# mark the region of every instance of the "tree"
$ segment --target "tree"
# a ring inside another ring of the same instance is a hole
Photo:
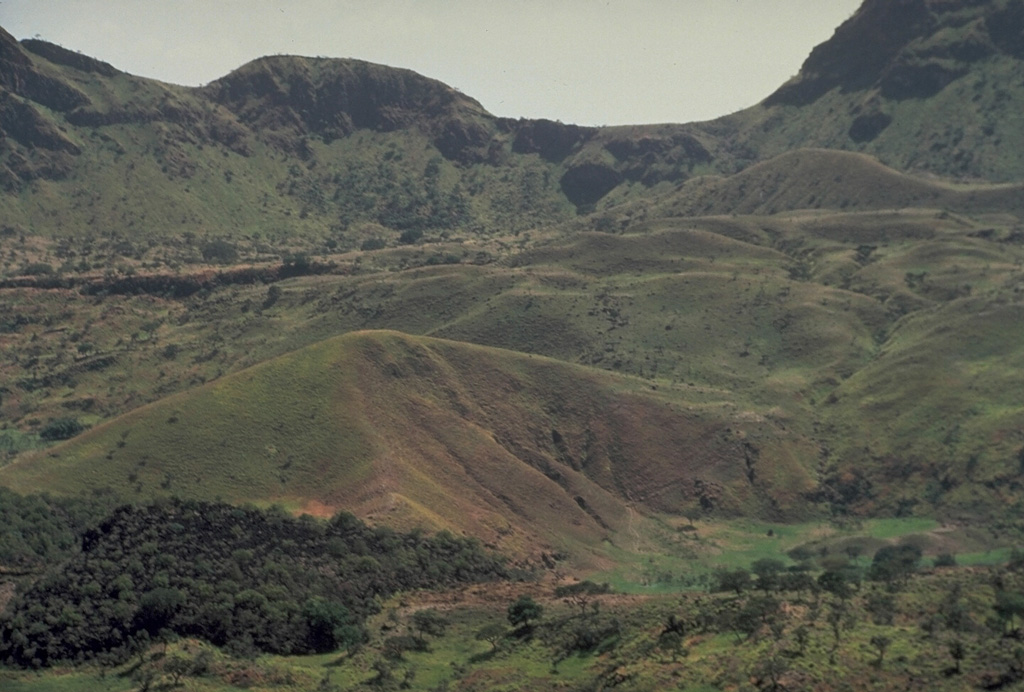
[[[588,580],[567,585],[560,586],[555,589],[554,595],[572,604],[581,609],[581,616],[585,614],[587,607],[591,602],[595,596],[608,593],[610,589],[607,583],[599,585]]]
[[[507,618],[511,625],[515,627],[522,625],[524,627],[529,628],[531,621],[539,620],[543,613],[543,607],[537,603],[529,595],[523,595],[509,606],[507,612]]]
[[[810,640],[810,630],[806,625],[802,624],[793,630],[794,641],[797,646],[797,654],[803,656],[805,653]]]
[[[948,643],[948,650],[950,655],[954,661],[954,671],[957,675],[961,674],[961,661],[965,658],[966,652],[963,642],[959,639],[954,639]]]
[[[737,644],[741,643],[745,639],[751,639],[763,624],[761,619],[759,609],[750,607],[748,603],[746,606],[731,612],[724,618],[722,624],[734,630]]]
[[[157,587],[144,594],[140,600],[139,609],[136,615],[136,622],[139,628],[146,630],[150,634],[156,634],[168,626],[177,612],[185,603],[185,596],[180,590],[166,587]]]
[[[303,604],[302,615],[306,622],[308,630],[307,640],[311,649],[319,654],[333,651],[340,647],[353,648],[365,640],[365,632],[348,609],[340,603],[320,597],[312,597]]]
[[[852,586],[846,578],[840,571],[828,570],[819,575],[817,582],[821,589],[830,593],[843,600],[850,598],[853,594],[853,590]]]
[[[890,645],[892,640],[888,637],[880,635],[872,636],[869,643],[877,650],[878,656],[874,664],[878,668],[882,667],[884,660],[884,656],[886,651]]]
[[[871,567],[868,572],[868,576],[871,580],[888,582],[890,586],[903,585],[916,569],[922,555],[921,549],[913,545],[900,545],[898,546],[886,546],[878,550],[874,555]]]
[[[69,439],[84,431],[87,427],[76,419],[64,417],[50,420],[47,424],[42,427],[39,433],[39,437],[44,440],[51,441],[59,441]]]
[[[380,688],[387,688],[391,687],[394,681],[394,667],[392,663],[383,659],[378,659],[372,664],[371,669],[375,672],[375,676],[369,681],[370,685]]]
[[[279,300],[283,293],[283,291],[278,285],[274,284],[268,287],[266,296],[261,306],[261,309],[268,309],[274,305]]]
[[[178,686],[182,677],[193,673],[193,666],[192,661],[181,655],[175,654],[164,660],[163,667],[163,671],[171,676],[173,686]]]
[[[829,652],[829,664],[835,664],[835,655],[841,643],[843,632],[852,628],[856,623],[856,619],[854,613],[850,610],[848,601],[844,600],[837,600],[832,602],[830,611],[827,616],[826,619],[832,631],[833,637],[833,646]]]
[[[682,634],[675,630],[665,630],[659,635],[657,646],[661,652],[670,654],[673,662],[677,662],[679,654],[684,651],[683,645],[684,641]]]
[[[778,589],[780,585],[780,574],[785,568],[784,563],[778,559],[770,558],[763,558],[755,561],[751,564],[751,571],[755,574],[757,578],[755,586],[766,594],[770,591]]]
[[[802,592],[806,592],[811,593],[817,588],[817,584],[812,576],[806,572],[802,571],[794,571],[792,572],[784,572],[778,576],[778,588],[782,591],[796,592],[798,595]]]
[[[877,625],[892,625],[896,610],[896,605],[894,597],[890,594],[873,591],[865,598],[865,605],[866,609],[871,616],[873,623]]]
[[[424,642],[424,636],[429,636],[438,637],[443,636],[449,623],[448,619],[435,609],[431,608],[418,611],[413,614],[412,619],[412,627],[419,635],[420,642]]]
[[[722,568],[715,571],[716,586],[714,590],[723,592],[728,591],[734,591],[737,596],[742,594],[750,585],[751,579],[750,571],[740,568],[733,570]]]
[[[399,238],[399,242],[403,244],[414,244],[423,237],[423,230],[416,228],[409,228],[402,232]]]
[[[774,692],[785,689],[781,681],[783,677],[789,670],[789,663],[782,657],[774,653],[757,662],[751,674],[758,689]]]
[[[999,621],[1003,623],[1004,632],[1008,630],[1012,632],[1015,628],[1015,618],[1019,616],[1024,616],[1024,594],[1018,593],[1014,593],[1004,590],[997,590],[996,595],[995,602],[993,606]]]
[[[497,650],[500,643],[504,638],[506,634],[506,629],[504,625],[499,622],[495,622],[484,626],[476,632],[476,640],[481,641],[486,641],[492,645],[492,652]]]
[[[229,264],[235,262],[238,257],[238,253],[237,249],[233,244],[226,240],[218,238],[204,244],[201,251],[205,261],[210,263]]]

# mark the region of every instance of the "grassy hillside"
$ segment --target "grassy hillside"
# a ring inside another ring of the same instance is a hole
[[[602,128],[495,118],[469,97],[415,73],[358,62],[280,56],[254,61],[199,90],[144,80],[49,43],[0,39],[0,487],[52,496],[10,501],[0,576],[0,611],[34,580],[48,598],[41,561],[73,553],[84,517],[117,500],[143,504],[167,496],[267,505],[324,517],[344,508],[380,526],[471,535],[546,577],[440,594],[402,593],[370,621],[368,640],[344,654],[251,658],[191,639],[133,648],[138,660],[116,668],[80,667],[43,674],[0,671],[4,690],[185,687],[189,689],[804,689],[1011,689],[1024,679],[1017,621],[1024,613],[1019,552],[1024,494],[1024,207],[1020,71],[1024,2],[869,1],[765,103],[708,124]],[[216,586],[243,605],[220,614],[243,627],[253,603],[283,622],[294,616],[272,588],[256,599],[228,573]],[[9,628],[46,639],[82,616],[57,591],[45,627],[19,619]],[[584,605],[565,598],[566,570],[614,586]],[[538,599],[546,615],[506,628],[508,605],[522,595]],[[414,616],[424,608],[448,617],[447,633],[427,641]],[[112,632],[138,620],[131,596],[112,606]],[[773,572],[753,590],[725,583],[743,568]],[[154,589],[136,601],[154,603],[170,576],[135,563]],[[372,567],[361,547],[336,547],[330,558]],[[914,562],[900,575],[873,563],[888,553]],[[83,578],[81,608],[104,588]],[[35,517],[76,497],[53,523]],[[235,571],[245,569],[246,550],[234,550]],[[145,559],[169,560],[147,541]]]
[[[507,524],[528,527],[504,542],[522,546],[526,535],[544,535],[548,546],[558,543],[545,528],[576,516],[579,542],[591,544],[622,529],[630,501],[646,511],[736,513],[788,518],[823,511],[943,513],[976,517],[1004,513],[1017,501],[1010,475],[1019,450],[1015,331],[1021,259],[1013,216],[921,210],[846,213],[809,211],[763,216],[667,218],[635,223],[621,233],[583,232],[575,225],[522,239],[520,247],[467,241],[338,255],[332,272],[262,284],[220,285],[179,300],[164,294],[97,298],[72,290],[10,289],[6,294],[25,319],[9,318],[6,369],[12,383],[0,407],[23,441],[63,418],[94,425],[173,392],[180,393],[90,431],[59,451],[21,454],[0,476],[7,486],[70,492],[107,486],[136,497],[173,492],[290,503],[298,508],[354,506],[403,526],[416,521],[465,529],[495,540]],[[494,499],[510,474],[543,503],[507,506]],[[85,460],[91,476],[45,471]],[[386,471],[394,463],[408,470],[408,488]],[[394,374],[387,369],[406,360],[426,369]],[[212,474],[210,459],[229,459],[230,472]],[[401,330],[406,335],[353,334],[365,329]],[[309,347],[247,371],[241,369],[304,346]],[[521,352],[517,354],[470,347],[469,343]],[[463,342],[422,341],[413,334]],[[971,478],[952,472],[971,465]]]
[[[736,416],[729,407],[688,396],[685,387],[653,390],[643,381],[527,355],[388,332],[358,332],[321,343],[140,408],[36,456],[28,456],[0,470],[3,484],[24,493],[44,489],[65,494],[102,491],[137,499],[174,494],[234,501],[278,502],[317,514],[344,508],[392,525],[424,525],[470,533],[516,553],[594,546],[624,531],[632,521],[632,503],[649,510],[739,513],[755,506],[778,516],[802,512],[799,491],[811,488],[811,473],[796,460],[808,442],[757,415]],[[763,480],[751,484],[754,462]],[[750,459],[763,447],[765,459]]]
[[[1022,58],[1014,40],[1023,15],[1016,0],[970,4],[868,2],[809,57],[800,74],[760,105],[718,120],[700,124],[589,128],[542,120],[509,120],[490,116],[476,101],[443,84],[411,72],[357,61],[278,56],[254,61],[198,90],[134,77],[83,55],[35,39],[20,43],[0,32],[4,103],[0,210],[8,233],[115,245],[119,256],[172,267],[195,258],[212,239],[226,239],[232,248],[217,258],[359,248],[364,242],[396,244],[404,232],[444,235],[456,231],[484,237],[518,233],[684,187],[676,213],[766,213],[804,207],[854,208],[866,194],[876,195],[870,206],[984,206],[987,202],[956,195],[864,165],[839,162],[843,176],[827,170],[837,162],[804,153],[723,185],[705,176],[732,174],[803,147],[864,152],[903,172],[922,172],[948,179],[1014,182],[1024,173],[1020,152],[1024,134],[1015,115],[1024,99],[1017,81]],[[839,197],[830,187],[853,175],[858,194]],[[2,271],[14,275],[33,260],[11,256]],[[784,165],[787,179],[803,181],[782,190],[776,183]],[[87,262],[108,269],[99,257]]]
[[[1021,215],[1024,189],[1018,184],[959,186],[900,173],[865,155],[824,149],[798,149],[751,166],[740,173],[726,178],[705,178],[686,181],[676,193],[664,195],[665,207],[658,207],[659,213],[680,216],[719,214],[773,214],[789,210],[808,209],[871,210],[915,208],[935,208],[966,213],[976,213],[996,210]]]

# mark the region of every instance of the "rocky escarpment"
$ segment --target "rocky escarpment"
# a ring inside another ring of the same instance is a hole
[[[328,141],[349,135],[361,129],[389,132],[407,128],[418,128],[433,139],[435,145],[449,159],[468,161],[486,160],[489,143],[495,130],[495,120],[476,101],[441,83],[408,70],[392,68],[355,60],[347,60],[275,56],[254,61],[203,88],[203,94],[235,113],[240,121],[257,132],[314,134]]]
[[[89,103],[89,98],[78,89],[65,81],[44,72],[36,67],[15,38],[0,27],[0,89],[42,105],[57,112],[66,112]]]
[[[587,142],[598,132],[598,128],[573,125],[545,119],[531,120],[505,121],[506,127],[516,130],[512,148],[514,152],[527,154],[536,153],[546,160],[553,163],[560,162],[576,149]]]
[[[765,104],[807,105],[836,87],[846,92],[866,89],[879,81],[883,73],[911,41],[926,34],[929,28],[931,17],[924,0],[868,0],[854,16],[839,27],[829,41],[816,47],[804,63],[797,77],[781,87],[766,100]]]
[[[715,123],[723,137],[751,153],[750,159],[764,159],[796,148],[810,146],[866,152],[901,170],[992,181],[1014,181],[1024,175],[1024,158],[1018,154],[1024,138],[1018,115],[1024,94],[1024,0],[865,0],[857,12],[838,28],[829,40],[813,49],[797,75],[759,105]]]
[[[808,105],[836,87],[847,93],[877,88],[884,97],[894,99],[927,98],[968,72],[972,64],[1000,54],[1024,59],[1024,1],[934,0],[867,0],[857,12],[837,29],[832,39],[814,49],[795,78],[781,87],[766,100],[765,104]]]
[[[21,46],[31,53],[38,55],[55,64],[67,66],[83,72],[92,73],[110,77],[120,74],[118,70],[108,63],[39,39],[26,39],[21,42]]]
[[[58,112],[66,112],[89,103],[89,98],[77,88],[38,69],[11,35],[0,28],[0,186],[9,189],[15,188],[22,182],[39,177],[62,178],[72,166],[70,157],[80,152],[79,148],[39,106]]]

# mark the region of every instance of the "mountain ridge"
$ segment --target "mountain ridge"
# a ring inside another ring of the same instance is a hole
[[[287,154],[298,166],[325,165],[333,155],[322,150],[362,132],[408,134],[402,150],[419,137],[460,173],[459,194],[484,195],[479,204],[468,198],[469,217],[493,225],[495,215],[478,207],[492,205],[489,191],[469,182],[470,168],[495,174],[523,165],[536,153],[548,208],[534,217],[537,224],[564,222],[570,209],[586,212],[707,174],[731,174],[796,147],[820,147],[865,152],[898,170],[977,180],[1010,181],[1024,176],[1024,135],[1008,116],[1024,98],[1016,79],[1024,63],[1015,42],[1024,13],[1020,0],[974,3],[907,0],[891,3],[869,0],[808,57],[799,74],[760,103],[741,112],[702,123],[601,128],[568,125],[550,120],[516,120],[492,116],[478,102],[437,81],[410,71],[356,60],[278,56],[258,58],[201,88],[176,87],[127,75],[102,62],[35,39],[19,43],[6,33],[0,34],[5,144],[3,179],[10,193],[37,179],[69,183],[83,173],[97,145],[112,138],[118,151],[135,151],[112,126],[140,124],[155,132],[161,168],[171,177],[189,177],[203,167],[231,176],[234,165],[198,154],[190,147],[222,146],[264,169],[262,146]],[[363,216],[391,227],[393,213]],[[226,225],[217,213],[202,212],[215,228]],[[308,202],[296,204],[298,211],[317,212]],[[408,205],[398,198],[386,205]]]

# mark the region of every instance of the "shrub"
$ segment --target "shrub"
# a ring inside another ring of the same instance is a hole
[[[58,441],[70,439],[84,431],[87,427],[76,419],[72,418],[59,418],[50,420],[40,431],[39,435],[41,439],[49,441]]]
[[[54,269],[50,264],[42,262],[35,262],[24,265],[22,272],[25,275],[38,276],[54,274]]]
[[[528,627],[531,621],[539,620],[543,613],[543,607],[534,601],[534,599],[527,595],[522,595],[507,608],[507,618],[511,625],[516,626],[522,625]]]
[[[361,251],[370,251],[382,249],[386,247],[386,242],[383,238],[376,237],[370,238],[363,241],[360,247]]]
[[[403,244],[414,244],[420,240],[423,235],[423,231],[417,228],[410,228],[404,231],[403,231],[399,238],[399,242]]]
[[[227,264],[235,262],[238,257],[238,252],[235,246],[231,243],[223,239],[215,239],[206,243],[202,248],[202,255],[205,261],[213,263]]]

